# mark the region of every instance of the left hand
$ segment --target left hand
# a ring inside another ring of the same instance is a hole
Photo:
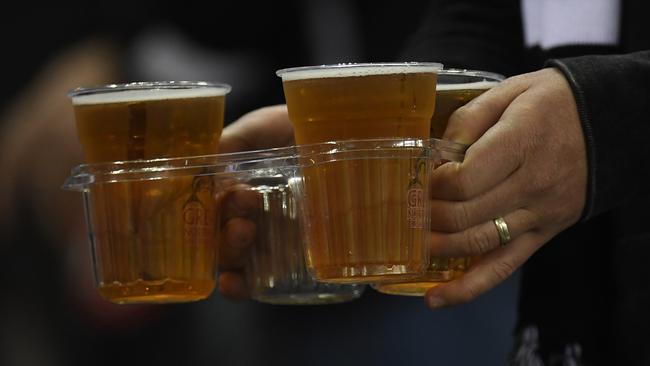
[[[281,147],[293,145],[294,141],[293,127],[289,119],[286,105],[274,105],[260,108],[244,115],[223,129],[219,144],[219,153],[225,153]]]
[[[219,253],[219,290],[224,297],[234,300],[248,299],[249,293],[244,276],[244,264],[256,234],[256,228],[254,221],[249,218],[257,212],[257,196],[246,190],[231,192],[220,197],[220,205],[222,209],[222,226]],[[292,145],[294,140],[293,129],[289,119],[286,105],[276,105],[261,108],[246,114],[225,128],[222,134],[219,147],[221,153],[262,149],[287,146]]]
[[[427,304],[433,308],[466,302],[471,300],[505,280],[537,250],[554,236],[579,220],[586,199],[587,177],[586,147],[574,97],[568,83],[557,69],[544,69],[540,71],[510,78],[457,110],[450,119],[444,138],[470,145],[463,163],[448,163],[435,170],[431,184],[432,200],[432,255],[454,257],[481,256],[462,277],[429,290],[426,296]],[[502,246],[493,219],[503,217],[508,227],[512,240]]]

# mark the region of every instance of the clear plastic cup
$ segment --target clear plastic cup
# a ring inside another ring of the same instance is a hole
[[[486,91],[495,86],[506,78],[502,75],[484,71],[457,69],[445,69],[439,71],[436,89],[436,105],[431,124],[431,131],[430,136],[436,138],[441,138],[446,128],[449,118],[454,111]]]
[[[246,181],[245,185],[239,185],[236,190],[248,189],[258,203],[256,212],[250,216],[256,227],[256,235],[245,271],[250,294],[253,299],[263,303],[292,305],[305,305],[339,303],[353,300],[361,296],[365,286],[332,284],[318,282],[308,270],[305,261],[305,244],[299,223],[300,218],[295,189],[296,177],[288,176],[268,168],[263,174],[256,174]]]
[[[168,176],[163,162],[150,160],[175,157],[216,154],[223,126],[225,95],[231,90],[229,85],[209,82],[166,81],[117,84],[75,89],[69,93],[74,109],[78,135],[87,165],[76,170],[77,178],[90,177],[95,180],[84,184],[88,220],[100,282],[100,291],[104,297],[116,302],[161,302],[190,301],[204,297],[214,289],[214,262],[216,255],[213,220],[216,207],[212,197],[218,183],[209,178],[187,174]]]
[[[372,284],[373,288],[382,293],[395,295],[414,296],[423,296],[430,288],[434,287],[443,282],[447,282],[461,276],[469,267],[472,258],[454,258],[432,257],[425,273],[420,276],[406,280],[390,281],[386,281]],[[459,162],[463,160],[466,146],[443,140],[431,139],[434,141],[436,154],[433,166],[438,167],[448,162]],[[436,220],[436,217],[431,217],[432,221]]]
[[[260,301],[274,303],[322,303],[346,301],[361,296],[362,286],[325,285],[317,282],[362,283],[411,278],[422,274],[429,262],[428,234],[430,222],[427,180],[436,163],[449,157],[446,142],[414,139],[385,139],[332,142],[242,153],[83,165],[74,169],[64,188],[83,192],[97,286],[102,297],[117,303],[150,303],[195,301],[207,297],[215,287],[219,241],[223,225],[231,215],[227,211],[229,199],[245,199],[249,212],[240,215],[255,226],[253,244],[245,270],[252,297]],[[155,188],[161,185],[178,187],[175,197],[161,197]],[[134,200],[133,196],[148,196],[149,200]]]
[[[227,197],[236,196],[246,204],[241,205],[249,208],[245,215],[255,226],[255,236],[245,268],[246,281],[251,298],[260,302],[281,305],[308,305],[342,303],[356,299],[362,295],[366,286],[353,284],[331,284],[317,281],[307,268],[305,257],[305,238],[302,230],[304,217],[298,202],[302,202],[298,196],[304,192],[301,175],[303,163],[310,161],[311,156],[318,155],[330,150],[331,146],[327,145],[297,146],[230,154],[222,157],[228,164],[228,170],[238,173],[238,179],[241,183],[233,186],[223,194]]]
[[[454,111],[501,82],[505,77],[495,73],[475,70],[455,69],[444,69],[439,71],[436,89],[436,107],[431,122],[431,138],[441,138],[447,126],[449,118]],[[426,275],[411,282],[401,283],[385,283],[372,285],[375,289],[381,292],[395,295],[418,296],[423,296],[426,291],[442,282],[446,282],[458,277],[466,271],[470,264],[472,258],[452,258],[432,257]],[[447,156],[447,161],[462,161],[462,156],[452,151],[442,149],[442,153]],[[446,162],[442,159],[438,164]]]
[[[280,70],[276,74],[281,77],[289,115],[297,144],[316,144],[336,141],[331,153],[315,156],[312,166],[303,166],[305,206],[309,208],[307,221],[308,262],[319,280],[330,282],[370,282],[393,276],[412,276],[423,270],[429,259],[421,257],[426,250],[422,228],[427,226],[427,214],[419,213],[426,204],[424,179],[430,168],[427,155],[431,150],[425,146],[430,132],[430,121],[434,110],[437,73],[443,66],[437,63],[362,63],[299,67]],[[414,146],[401,148],[396,145],[412,141]],[[413,207],[408,207],[409,198],[413,200]]]
[[[435,92],[437,73],[443,66],[438,63],[370,63],[311,66],[285,69],[277,71],[277,75],[281,77],[290,120],[293,124],[296,143],[300,145],[355,139],[416,138],[425,139],[429,137],[430,123],[435,104]]]
[[[202,164],[204,158],[161,159],[82,165],[74,169],[64,185],[65,189],[81,191],[83,195],[94,269],[97,286],[102,297],[109,301],[121,304],[136,303],[161,303],[194,301],[206,298],[216,286],[219,222],[218,204],[215,195],[235,183],[235,177],[221,165],[213,166]]]
[[[246,269],[252,297],[259,301],[284,304],[329,303],[348,301],[360,296],[364,286],[318,284],[305,268],[303,240],[290,182],[295,181],[300,170],[296,147],[239,153],[182,158],[159,159],[82,165],[74,169],[64,188],[83,192],[95,275],[99,292],[105,299],[119,304],[184,302],[205,299],[216,286],[217,260],[221,228],[227,220],[227,200],[243,196],[250,203],[251,211],[243,218],[250,219],[257,229]],[[163,202],[157,203],[160,196],[154,188],[142,191],[149,184],[179,187],[173,199],[165,197]],[[149,200],[133,200],[134,193],[148,196]]]
[[[430,226],[427,178],[434,168],[436,152],[431,140],[407,139],[383,139],[379,140],[357,140],[334,142],[300,147],[302,175],[296,190],[302,190],[297,196],[304,218],[308,265],[318,280],[333,283],[370,283],[392,279],[405,279],[420,275],[427,268],[429,261],[428,233]]]
[[[68,93],[74,108],[78,137],[82,146],[85,163],[94,163],[216,154],[223,126],[225,102],[225,96],[232,89],[227,84],[197,81],[161,81],[159,82],[137,82],[125,84],[114,84],[92,87],[80,87]]]
[[[439,72],[436,90],[436,108],[431,123],[431,137],[441,138],[447,126],[449,118],[454,111],[498,84],[506,78],[502,75],[485,71],[458,69],[444,69]],[[440,282],[447,282],[463,274],[470,265],[471,258],[450,258],[432,257],[431,262],[426,275],[427,279],[414,286],[403,286],[379,287],[380,291],[398,294],[403,291],[409,296],[421,296],[428,289]],[[461,158],[452,154],[451,158]],[[459,161],[452,159],[448,159],[452,161]]]

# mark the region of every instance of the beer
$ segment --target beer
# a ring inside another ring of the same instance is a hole
[[[442,79],[437,86],[436,97],[437,101],[435,112],[431,121],[431,137],[440,138],[442,137],[447,126],[449,118],[454,111],[486,91],[498,83],[497,81],[484,81],[468,84],[444,84]]]
[[[290,118],[294,127],[295,140],[298,145],[331,141],[396,137],[425,138],[429,136],[430,121],[435,102],[436,70],[435,66],[347,67],[289,71],[281,72],[284,91]]]
[[[217,234],[218,212],[214,198],[216,186],[210,177],[181,176],[162,179],[95,183],[87,190],[86,197],[90,227],[93,238],[93,255],[96,268],[96,277],[100,294],[109,301],[120,303],[159,302],[183,302],[206,298],[216,286]]]
[[[459,277],[466,271],[470,264],[471,258],[440,258],[432,257],[429,267],[424,275],[404,282],[392,282],[376,283],[372,285],[374,289],[382,293],[387,294],[409,296],[424,296],[427,291],[432,288],[437,286],[441,283],[447,282]]]
[[[153,83],[150,89],[130,89],[128,85],[116,90],[106,89],[100,92],[87,91],[82,89],[72,94],[78,137],[82,145],[84,158],[87,163],[92,163],[203,155],[217,153],[218,143],[222,131],[226,88],[222,86],[188,87],[184,89],[165,88]]]
[[[436,93],[436,109],[431,122],[431,137],[441,138],[447,126],[450,117],[454,111],[499,83],[505,78],[501,75],[479,71],[457,70],[442,70],[439,75]],[[428,268],[423,276],[407,281],[402,282],[398,281],[372,284],[374,288],[382,293],[409,296],[423,296],[430,289],[441,283],[450,281],[462,275],[470,265],[470,258],[450,258],[432,257]],[[437,164],[441,164],[447,161],[461,161],[462,157],[453,158],[454,154],[446,155],[444,150]],[[430,220],[436,220],[433,216]]]
[[[167,179],[135,178],[97,183],[85,194],[92,240],[96,276],[100,294],[108,300],[118,303],[166,302],[193,301],[207,297],[216,286],[217,234],[215,230],[216,220],[215,185],[211,177],[191,176],[171,176]],[[79,138],[86,163],[98,163],[216,154],[223,125],[225,95],[229,90],[228,86],[218,84],[169,82],[171,83],[138,83],[91,89],[79,89],[71,93]],[[120,166],[116,165],[113,169],[120,171]]]
[[[346,147],[336,149],[340,152],[311,157],[314,164],[303,168],[307,214],[306,234],[308,239],[307,254],[308,265],[318,279],[325,282],[344,283],[374,282],[386,278],[400,278],[411,277],[422,272],[428,263],[427,228],[427,214],[423,208],[427,185],[425,180],[428,164],[425,147],[398,148],[380,143],[365,142],[345,153]],[[357,139],[413,138],[427,139],[429,135],[430,122],[434,109],[438,64],[360,64],[356,65],[340,65],[282,70],[277,73],[282,77],[286,101],[297,144],[306,144]]]

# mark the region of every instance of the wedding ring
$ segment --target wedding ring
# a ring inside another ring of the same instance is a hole
[[[498,217],[494,219],[493,220],[493,221],[497,230],[499,237],[500,246],[503,246],[507,244],[511,239],[510,233],[509,232],[508,227],[503,217]]]

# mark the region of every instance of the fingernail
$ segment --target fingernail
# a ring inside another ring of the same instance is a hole
[[[428,297],[427,301],[428,305],[431,309],[434,309],[439,308],[445,306],[445,300],[441,297],[433,295]]]

